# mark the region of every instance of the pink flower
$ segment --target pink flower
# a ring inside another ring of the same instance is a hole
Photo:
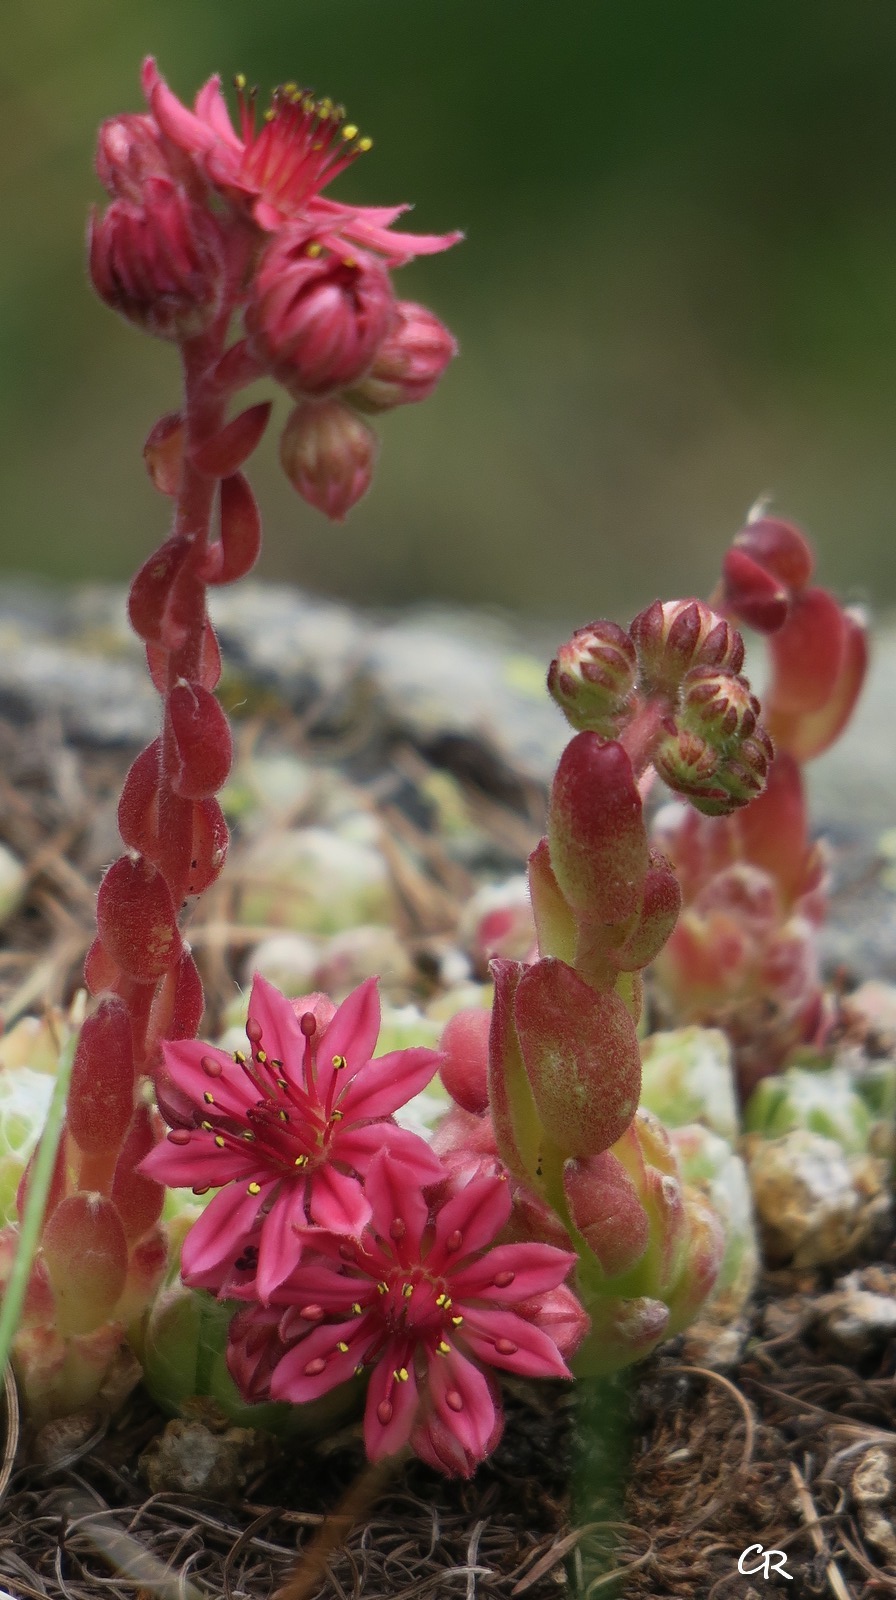
[[[169,178],[149,174],[143,181],[140,201],[124,198],[114,200],[101,217],[91,216],[88,235],[88,265],[95,290],[110,307],[159,338],[178,339],[200,333],[213,319],[220,308],[224,269],[224,246],[217,220],[191,201]]]
[[[143,66],[142,81],[148,104],[162,132],[175,148],[189,156],[206,180],[227,198],[247,210],[261,229],[274,232],[286,221],[300,219],[309,223],[309,233],[329,232],[384,255],[392,265],[448,248],[461,239],[461,234],[434,235],[390,234],[389,228],[408,207],[352,207],[320,198],[321,191],[373,143],[346,120],[344,109],[289,84],[275,91],[269,110],[256,128],[255,97],[238,78],[239,133],[232,126],[217,76],[212,76],[198,92],[192,113],[168,88],[151,57]]]
[[[378,259],[364,252],[332,251],[309,239],[303,229],[286,228],[267,246],[252,281],[245,317],[252,352],[297,399],[334,393],[357,381],[371,365],[395,315],[395,302],[387,271]]]
[[[251,992],[247,1025],[248,1052],[231,1055],[192,1039],[164,1044],[165,1068],[174,1086],[195,1109],[196,1127],[175,1127],[141,1164],[141,1172],[171,1186],[190,1185],[199,1191],[223,1186],[184,1240],[182,1267],[185,1279],[208,1283],[233,1253],[234,1240],[249,1235],[259,1219],[256,1294],[265,1302],[296,1266],[306,1245],[308,1222],[338,1234],[359,1238],[372,1213],[360,1181],[376,1152],[387,1148],[404,1184],[415,1190],[442,1177],[439,1161],[422,1139],[385,1119],[429,1083],[442,1057],[425,1047],[396,1051],[371,1060],[381,1021],[376,979],[368,979],[337,1008],[320,995],[292,1003],[257,974]]]
[[[274,1366],[269,1385],[271,1397],[296,1402],[313,1400],[366,1369],[370,1372],[364,1426],[367,1454],[373,1462],[410,1444],[425,1460],[468,1477],[500,1437],[502,1419],[493,1368],[528,1376],[571,1377],[557,1344],[559,1331],[568,1351],[584,1333],[587,1320],[579,1307],[578,1337],[570,1337],[571,1296],[561,1309],[550,1295],[566,1276],[576,1256],[544,1243],[489,1245],[508,1223],[511,1209],[510,1185],[501,1177],[477,1177],[442,1203],[432,1219],[428,1202],[385,1148],[369,1163],[364,1188],[373,1216],[360,1242],[315,1234],[316,1260],[303,1260],[275,1297],[285,1309],[277,1336],[292,1346]],[[230,1362],[235,1375],[247,1370],[245,1351]],[[542,1317],[542,1296],[550,1306]]]

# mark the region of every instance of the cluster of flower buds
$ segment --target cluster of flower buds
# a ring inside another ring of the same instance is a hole
[[[290,1002],[257,976],[250,996],[246,1049],[230,1055],[196,1041],[165,1044],[166,1067],[189,1112],[142,1162],[142,1174],[176,1184],[219,1189],[183,1242],[182,1265],[186,1283],[245,1303],[230,1325],[226,1360],[245,1400],[307,1403],[349,1386],[366,1390],[364,1430],[367,1453],[374,1462],[409,1445],[426,1461],[449,1474],[470,1475],[501,1437],[502,1419],[495,1372],[570,1377],[566,1361],[584,1335],[588,1320],[573,1293],[563,1285],[575,1256],[551,1241],[494,1243],[508,1228],[512,1204],[509,1183],[495,1168],[460,1186],[426,1140],[395,1124],[392,1114],[429,1082],[442,1057],[421,1046],[373,1057],[381,1020],[375,980],[364,982],[337,1008],[320,993]]]
[[[460,237],[394,233],[392,226],[405,208],[351,207],[323,198],[322,190],[371,145],[334,102],[289,85],[276,91],[269,109],[258,122],[254,94],[238,79],[238,129],[231,124],[217,77],[200,89],[192,112],[179,101],[149,60],[142,74],[149,113],[118,116],[101,126],[95,168],[112,202],[89,226],[89,265],[94,287],[107,304],[147,331],[183,345],[192,397],[188,449],[212,477],[233,473],[261,436],[244,423],[218,437],[223,406],[238,389],[267,373],[296,401],[281,438],[280,462],[298,493],[329,517],[340,521],[371,484],[377,437],[362,415],[425,399],[457,351],[452,335],[431,311],[395,296],[389,269],[454,244]],[[234,317],[243,315],[242,335],[227,347]]]
[[[639,775],[650,764],[669,786],[706,814],[724,814],[746,804],[762,790],[772,753],[771,741],[759,720],[759,705],[741,671],[745,651],[740,634],[720,615],[698,600],[655,602],[635,618],[627,632],[613,622],[599,621],[577,631],[558,653],[549,670],[548,688],[574,728],[623,742]]]
[[[663,809],[656,820],[654,840],[675,865],[683,893],[684,912],[657,961],[656,974],[664,1005],[677,1020],[722,1025],[733,1042],[742,1095],[746,1097],[759,1079],[776,1071],[796,1046],[814,1039],[825,1022],[816,935],[825,914],[825,864],[823,850],[809,838],[801,763],[824,751],[842,731],[854,707],[868,664],[864,623],[825,590],[811,584],[814,559],[804,535],[791,523],[760,515],[737,535],[723,563],[723,578],[714,602],[727,614],[769,636],[770,682],[763,696],[763,718],[776,747],[764,793],[745,810],[726,817],[700,818],[681,805]]]

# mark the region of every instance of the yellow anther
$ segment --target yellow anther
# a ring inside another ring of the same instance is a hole
[[[352,1313],[359,1316],[362,1312],[362,1308],[360,1303],[356,1302],[352,1304],[351,1309]]]
[[[464,1320],[463,1315],[458,1315],[451,1318],[452,1326],[458,1327],[462,1325]]]
[[[343,257],[343,266],[347,269],[354,269],[358,266],[357,258],[350,256]]]
[[[335,1348],[341,1353],[347,1353],[349,1348],[348,1344],[343,1341],[338,1341]]]
[[[332,1065],[335,1070],[340,1070],[345,1068],[347,1064],[346,1059],[343,1055],[334,1055],[332,1058]]]
[[[206,1104],[211,1105],[215,1104],[214,1097],[209,1091],[204,1091],[203,1098]]]
[[[260,1049],[256,1053],[256,1058],[259,1064],[264,1065],[266,1064],[268,1059],[264,1050]]]
[[[266,110],[263,115],[263,120],[268,123],[272,122],[276,115],[276,109],[272,107]]]
[[[452,1302],[451,1298],[446,1295],[444,1301],[444,1309],[447,1310],[451,1309]]]
[[[333,1110],[330,1115],[330,1120],[342,1120],[344,1117],[344,1113],[339,1110]]]
[[[366,153],[373,147],[373,140],[369,136],[365,136],[357,141],[356,149],[360,153]]]
[[[276,1058],[271,1058],[270,1063],[271,1068],[277,1071],[282,1070],[283,1062]]]
[[[249,1195],[256,1196],[260,1193],[261,1186],[258,1182],[253,1181],[248,1185],[247,1192]]]
[[[306,247],[306,253],[309,258],[316,259],[323,253],[323,247],[319,242],[313,241]]]
[[[282,86],[282,94],[289,96],[294,96],[297,92],[298,86],[294,81],[290,81]]]
[[[242,1139],[249,1142],[254,1141],[255,1135],[252,1130],[246,1129],[241,1134]]]
[[[226,1142],[223,1136],[217,1135],[214,1140],[215,1146],[220,1149],[226,1148],[225,1147]]]
[[[203,1131],[213,1131],[213,1124],[209,1121],[206,1120],[201,1123],[201,1127]]]
[[[435,1301],[436,1307],[444,1307],[447,1301],[447,1297],[444,1292],[437,1296]]]
[[[302,1168],[307,1165],[309,1157],[305,1154],[302,1154],[295,1158],[294,1166],[298,1168]]]
[[[414,1286],[412,1283],[408,1283],[402,1286],[402,1295],[405,1299],[409,1299],[412,1297],[414,1290]]]
[[[363,1363],[359,1363],[354,1369],[354,1374],[356,1377],[361,1375],[364,1371],[364,1367]]]
[[[234,78],[234,85],[237,90],[244,93],[247,83],[245,75],[241,73],[237,73]]]
[[[233,1054],[233,1058],[236,1064],[240,1066],[244,1065],[246,1061],[246,1056],[241,1050],[235,1050]]]
[[[393,1375],[396,1381],[404,1383],[409,1380],[409,1374],[407,1368],[403,1367],[394,1371]]]
[[[438,1354],[444,1356],[450,1353],[450,1346],[446,1341],[442,1340],[439,1343],[436,1348]]]
[[[334,113],[335,109],[334,104],[329,97],[324,97],[317,102],[317,111],[319,116],[324,119],[328,118]]]
[[[377,1289],[378,1293],[383,1294],[387,1293],[388,1286],[385,1282],[381,1282],[377,1284]]]
[[[289,1085],[286,1079],[281,1077],[276,1080],[278,1088],[284,1091],[288,1089]]]
[[[281,1109],[278,1114],[278,1118],[281,1122],[288,1123],[289,1119],[289,1115],[286,1111]]]
[[[358,136],[359,130],[355,124],[347,123],[341,128],[341,136],[344,140],[349,141],[353,140]]]

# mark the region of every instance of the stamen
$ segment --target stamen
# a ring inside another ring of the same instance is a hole
[[[447,1356],[450,1352],[450,1346],[446,1341],[443,1340],[439,1342],[436,1348],[436,1353],[442,1356]]]
[[[356,1315],[362,1315],[362,1308],[360,1303],[356,1302],[352,1304],[351,1309],[352,1313]]]
[[[335,1348],[341,1353],[347,1353],[349,1349],[349,1345],[343,1341],[338,1341]]]
[[[214,1127],[212,1122],[205,1120],[200,1125],[202,1130],[208,1132],[213,1131]]]
[[[435,1305],[440,1308],[445,1307],[447,1300],[447,1296],[444,1291],[435,1298]]]
[[[203,1099],[206,1104],[211,1105],[215,1104],[214,1096],[209,1091],[205,1091],[203,1095]]]
[[[261,1187],[259,1183],[253,1180],[247,1187],[247,1193],[252,1196],[257,1196],[261,1191]]]
[[[233,1058],[236,1064],[242,1067],[246,1064],[247,1059],[245,1053],[239,1050],[235,1050],[233,1053]]]
[[[403,1297],[404,1298],[409,1300],[412,1296],[414,1291],[414,1287],[413,1283],[407,1283],[403,1285],[401,1292]]]
[[[460,1327],[464,1321],[463,1315],[457,1315],[451,1318],[451,1322],[454,1327]]]
[[[335,1070],[340,1070],[345,1068],[347,1064],[345,1056],[336,1054],[332,1058],[332,1065]]]
[[[221,1149],[225,1148],[226,1142],[224,1136],[218,1135],[214,1138],[214,1143],[217,1148]]]
[[[409,1381],[409,1374],[407,1368],[402,1367],[393,1371],[393,1377],[399,1382],[404,1383]]]

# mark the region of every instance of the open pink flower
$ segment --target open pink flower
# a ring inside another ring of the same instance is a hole
[[[508,1222],[511,1206],[510,1186],[502,1177],[477,1177],[445,1201],[431,1218],[429,1203],[385,1148],[370,1162],[364,1184],[373,1217],[360,1242],[314,1234],[315,1257],[304,1259],[275,1296],[286,1312],[278,1325],[278,1337],[291,1346],[274,1367],[269,1384],[271,1397],[296,1402],[313,1400],[368,1368],[370,1373],[364,1427],[368,1457],[375,1462],[410,1442],[424,1460],[468,1477],[501,1436],[501,1414],[493,1368],[529,1376],[570,1377],[552,1329],[559,1325],[553,1292],[566,1276],[576,1256],[547,1244],[525,1243],[488,1247]],[[241,1312],[237,1333],[244,1342],[249,1337],[252,1318]],[[230,1360],[235,1375],[248,1370],[244,1350]],[[568,1339],[570,1307],[564,1307],[563,1334],[566,1350],[579,1341]],[[579,1339],[588,1323],[572,1294],[567,1296],[579,1319]],[[552,1313],[541,1316],[542,1297]]]
[[[386,1119],[429,1083],[442,1057],[425,1047],[396,1051],[372,1060],[381,1021],[376,979],[368,979],[337,1008],[320,995],[293,1003],[256,974],[250,998],[247,1026],[248,1053],[238,1051],[232,1056],[193,1039],[164,1044],[165,1067],[174,1086],[195,1109],[196,1127],[175,1127],[141,1164],[141,1172],[171,1186],[223,1187],[188,1233],[182,1252],[182,1274],[205,1282],[233,1253],[234,1241],[249,1236],[260,1219],[255,1290],[264,1302],[300,1261],[308,1223],[340,1235],[360,1236],[372,1213],[360,1181],[376,1152],[387,1148],[403,1183],[415,1190],[442,1177],[441,1165],[424,1140]]]
[[[207,181],[228,199],[244,207],[262,229],[274,233],[286,220],[306,220],[310,233],[331,234],[382,254],[392,264],[399,265],[418,255],[439,252],[458,242],[462,234],[431,235],[391,234],[389,228],[408,207],[352,207],[320,198],[321,191],[373,143],[346,119],[344,108],[290,84],[276,90],[260,125],[256,126],[255,97],[238,78],[239,132],[232,125],[217,75],[211,77],[197,94],[192,112],[169,89],[152,58],[146,59],[141,77],[148,104],[162,133],[179,150],[190,157]]]

